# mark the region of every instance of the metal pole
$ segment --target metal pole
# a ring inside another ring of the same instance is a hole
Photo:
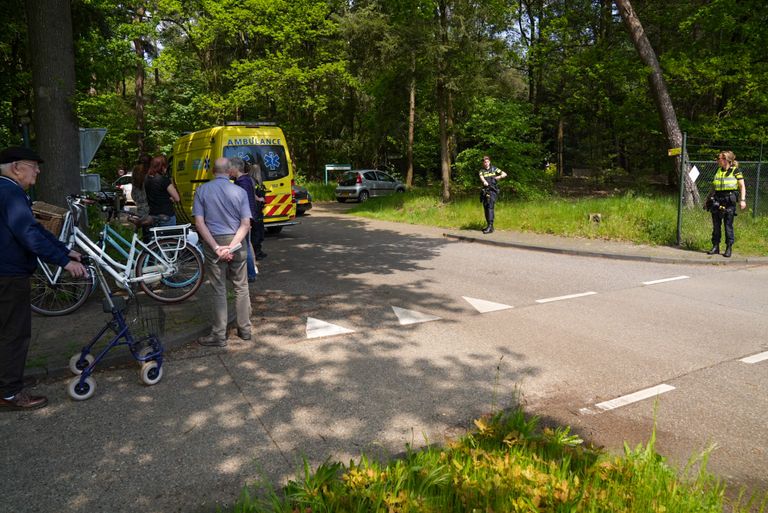
[[[684,178],[684,174],[686,166],[685,163],[687,159],[687,134],[683,132],[683,137],[682,152],[680,160],[680,174],[679,178],[680,186],[679,192],[678,211],[677,226],[676,243],[677,247],[681,245],[682,229],[682,219],[683,199],[685,179]]]
[[[760,156],[758,161],[756,178],[755,185],[753,207],[753,218],[755,218],[757,214],[758,205],[759,203],[758,199],[759,195],[760,183],[761,167],[763,155],[763,142],[761,142],[760,151]]]

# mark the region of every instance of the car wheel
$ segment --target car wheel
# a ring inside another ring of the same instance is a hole
[[[278,234],[282,231],[283,227],[284,226],[274,226],[270,227],[266,228],[268,234],[270,234],[274,235]]]
[[[396,188],[396,193],[404,193],[405,191],[405,189],[403,188],[398,188],[397,190]]]
[[[367,201],[369,197],[369,195],[368,191],[361,191],[358,198],[360,203]]]

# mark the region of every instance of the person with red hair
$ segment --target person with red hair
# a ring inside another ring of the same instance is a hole
[[[159,216],[167,216],[167,220],[157,220],[153,226],[171,226],[176,224],[175,208],[174,204],[180,202],[180,197],[178,192],[166,173],[167,165],[167,160],[164,156],[160,155],[152,158],[148,172],[144,182],[144,188],[149,206],[149,215],[156,219]]]

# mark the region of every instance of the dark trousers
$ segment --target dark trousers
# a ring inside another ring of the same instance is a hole
[[[487,225],[493,224],[495,215],[494,210],[496,199],[495,194],[490,194],[486,196],[483,202],[484,212]]]
[[[727,245],[733,245],[734,241],[734,230],[733,225],[735,214],[735,207],[729,207],[724,210],[716,210],[711,212],[713,228],[712,233],[712,242],[713,246],[719,246],[721,239],[721,225],[725,225],[725,241]]]
[[[261,247],[265,237],[265,229],[263,219],[251,219],[251,225],[250,238],[254,253],[255,256],[263,251]]]
[[[30,277],[0,277],[0,392],[3,398],[12,396],[22,390],[25,364],[32,334]]]

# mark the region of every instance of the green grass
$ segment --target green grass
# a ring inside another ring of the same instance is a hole
[[[525,231],[574,237],[596,238],[664,246],[675,246],[677,225],[677,198],[663,197],[628,193],[622,196],[579,199],[548,198],[529,201],[502,200],[496,204],[495,229],[500,230]],[[485,226],[482,205],[477,197],[466,197],[444,204],[434,191],[414,190],[404,194],[374,199],[352,207],[351,212],[357,215],[378,219],[459,229],[480,230]],[[738,215],[735,222],[736,241],[735,248],[740,255],[768,255],[768,217],[753,218],[747,211]],[[682,245],[689,249],[702,251],[710,247],[711,220],[707,211],[685,209],[683,217],[683,230]],[[600,213],[602,221],[598,224],[588,221],[591,213]]]
[[[747,499],[744,494],[733,500],[726,499],[725,487],[706,471],[709,450],[692,459],[684,471],[679,472],[667,464],[655,451],[653,434],[647,444],[632,448],[625,446],[624,455],[616,456],[585,445],[566,428],[541,428],[537,418],[526,417],[522,410],[513,410],[475,421],[477,429],[445,447],[430,446],[418,451],[408,450],[405,457],[381,464],[364,457],[346,466],[339,463],[324,463],[313,473],[306,464],[301,478],[291,482],[279,492],[260,494],[246,487],[231,513],[291,512],[413,512],[436,513],[465,512],[663,512],[667,513],[720,512],[727,506],[731,512],[766,511],[768,495],[761,500]]]
[[[308,189],[309,192],[312,197],[312,202],[325,201],[336,201],[334,192],[336,187],[335,183],[324,184],[319,182],[309,182],[300,184]]]

